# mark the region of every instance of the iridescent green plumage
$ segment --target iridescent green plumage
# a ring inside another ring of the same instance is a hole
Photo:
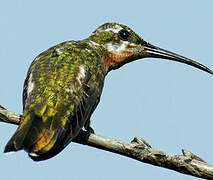
[[[97,47],[88,43],[90,42],[86,40],[84,41],[68,41],[55,46],[40,54],[33,62],[29,70],[25,85],[25,90],[23,96],[24,110],[23,119],[21,124],[13,137],[7,147],[14,150],[24,149],[29,152],[34,160],[40,160],[48,158],[53,155],[49,153],[50,149],[54,149],[54,154],[62,149],[74,138],[89,119],[99,100],[102,91],[106,69],[102,55],[97,53]],[[31,91],[29,86],[33,86]]]
[[[104,79],[106,75],[110,70],[118,68],[125,64],[141,58],[151,57],[162,58],[182,62],[194,66],[211,74],[213,74],[211,70],[197,62],[176,54],[152,45],[145,41],[127,26],[116,23],[106,23],[93,32],[89,38],[79,41],[68,41],[57,45],[45,51],[35,58],[30,67],[25,82],[23,96],[24,111],[21,123],[17,130],[5,147],[5,152],[15,151],[23,149],[27,151],[32,159],[38,161],[50,158],[57,154],[67,146],[74,137],[76,137],[83,127],[88,130],[91,130],[90,123],[90,117],[99,102],[104,83]]]

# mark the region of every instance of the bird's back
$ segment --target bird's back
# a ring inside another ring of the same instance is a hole
[[[42,160],[47,159],[55,155],[65,148],[68,143],[77,135],[90,117],[99,101],[103,86],[104,78],[105,74],[104,74],[100,56],[96,55],[93,48],[85,50],[84,45],[74,41],[70,41],[55,46],[40,54],[32,63],[25,81],[23,96],[24,110],[22,122],[17,130],[6,146],[5,152],[16,151],[22,149],[27,151],[32,159],[37,160]]]

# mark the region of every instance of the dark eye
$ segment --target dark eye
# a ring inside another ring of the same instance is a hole
[[[130,34],[127,30],[123,29],[118,32],[118,36],[121,40],[126,41],[129,39],[130,35]]]

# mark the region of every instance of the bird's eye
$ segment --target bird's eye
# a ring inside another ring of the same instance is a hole
[[[130,34],[127,30],[123,29],[118,32],[118,36],[121,40],[126,41],[129,39],[130,35]]]

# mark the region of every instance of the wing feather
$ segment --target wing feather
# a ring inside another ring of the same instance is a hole
[[[4,152],[15,151],[22,149],[26,150],[31,158],[36,161],[47,159],[52,157],[57,154],[67,146],[73,138],[77,136],[80,131],[90,117],[96,106],[99,101],[96,100],[100,98],[103,85],[97,84],[96,79],[92,76],[95,72],[91,72],[87,65],[84,65],[83,61],[80,57],[78,63],[70,59],[54,57],[56,47],[48,50],[49,52],[43,53],[35,59],[30,68],[24,84],[23,99],[23,103],[24,109],[23,118],[19,127],[7,144]]]

